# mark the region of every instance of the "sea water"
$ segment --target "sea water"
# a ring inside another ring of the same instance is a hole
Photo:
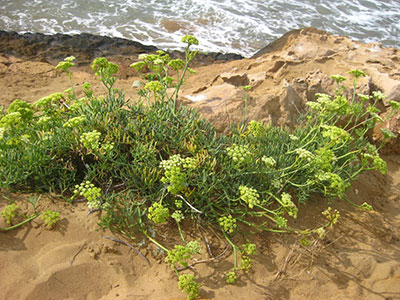
[[[268,0],[121,0],[0,0],[0,30],[23,32],[38,32],[48,34],[60,33],[75,34],[84,32],[99,35],[124,38],[138,41],[146,45],[153,45],[162,49],[181,49],[180,38],[186,34],[196,35],[200,42],[199,50],[209,52],[236,53],[248,57],[289,30],[312,26],[336,35],[345,35],[353,39],[365,42],[380,42],[384,46],[400,47],[400,0],[342,0],[338,1],[326,0],[282,1]]]

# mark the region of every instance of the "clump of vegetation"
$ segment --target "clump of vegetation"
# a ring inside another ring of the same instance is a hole
[[[2,210],[1,215],[7,224],[12,226],[10,226],[5,228],[0,227],[0,232],[3,231],[9,231],[19,227],[25,224],[38,217],[41,214],[38,212],[36,212],[36,207],[38,200],[39,202],[40,197],[30,197],[26,200],[31,204],[32,204],[34,212],[32,215],[28,216],[22,212],[21,211],[20,207],[15,203],[10,204],[8,205]],[[14,224],[16,219],[21,219],[23,220],[18,223]]]
[[[14,204],[7,205],[3,210],[1,214],[3,218],[7,224],[11,225],[14,218],[17,217],[19,208],[17,204],[13,203]]]
[[[166,260],[179,276],[179,288],[193,300],[199,293],[200,287],[192,275],[180,275],[180,271],[188,267],[193,256],[200,251],[199,242],[186,241],[180,225],[183,219],[213,227],[227,241],[234,253],[233,269],[226,274],[226,283],[235,283],[239,272],[249,272],[252,264],[250,257],[256,253],[256,245],[250,242],[247,234],[262,231],[303,234],[305,244],[307,235],[316,234],[323,237],[327,229],[337,222],[339,214],[333,210],[326,211],[327,224],[318,228],[301,231],[288,225],[288,220],[298,218],[298,207],[314,194],[320,194],[327,198],[345,199],[345,191],[359,174],[369,170],[378,170],[385,174],[387,169],[378,152],[380,147],[369,143],[367,133],[383,120],[376,105],[382,98],[383,94],[355,95],[349,100],[343,96],[343,76],[332,76],[337,82],[336,96],[318,94],[316,101],[307,103],[309,110],[301,117],[303,122],[294,130],[267,125],[254,121],[233,126],[230,135],[219,135],[211,124],[194,111],[177,103],[178,93],[188,72],[195,73],[189,67],[197,52],[190,49],[199,42],[193,36],[186,36],[181,40],[186,43],[185,60],[172,59],[163,51],[139,56],[139,61],[130,66],[141,73],[144,82],[137,102],[126,101],[123,91],[115,87],[118,66],[103,58],[94,59],[92,68],[106,88],[107,95],[96,96],[88,83],[81,86],[85,96],[78,99],[71,83],[71,89],[63,93],[56,93],[30,104],[20,100],[14,102],[0,120],[0,167],[1,187],[13,190],[39,190],[73,194],[87,199],[89,208],[103,210],[100,226],[133,237],[138,230],[167,253]],[[158,224],[174,220],[182,238],[182,244],[169,248],[157,241],[153,234]],[[74,57],[69,57],[57,67],[65,72],[70,80]],[[59,215],[46,213],[43,218],[50,224],[56,224]],[[400,109],[399,102],[389,101],[392,111],[385,118],[389,118]],[[356,79],[366,75],[361,71],[355,70],[350,72]],[[239,236],[247,240],[245,244],[239,245]],[[387,138],[394,135],[385,129],[384,133]],[[370,209],[366,202],[361,208]],[[175,91],[171,94],[166,93],[169,88]],[[245,87],[246,93],[252,87]]]
[[[60,212],[58,212],[47,209],[47,210],[43,212],[40,218],[44,221],[45,225],[50,229],[54,228],[55,224],[60,220]]]

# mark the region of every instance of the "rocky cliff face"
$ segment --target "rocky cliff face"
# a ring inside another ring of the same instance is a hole
[[[347,72],[353,69],[363,70],[368,76],[358,81],[357,93],[368,94],[377,90],[382,91],[387,97],[379,106],[384,113],[388,105],[388,99],[400,101],[400,50],[393,48],[384,48],[377,44],[365,44],[353,41],[345,37],[334,36],[322,31],[311,28],[289,32],[279,39],[258,52],[254,58],[225,64],[218,67],[218,72],[213,71],[211,67],[201,69],[195,79],[189,79],[186,92],[181,96],[186,105],[199,109],[219,130],[223,131],[229,124],[252,119],[283,126],[293,126],[298,115],[305,107],[306,101],[315,100],[315,93],[321,93],[334,94],[335,83],[330,76],[336,74],[340,74],[348,78],[346,92],[349,97],[352,93],[352,78]],[[400,116],[395,116],[393,120],[383,125],[399,135],[399,123]],[[251,85],[247,105],[247,113],[244,118],[245,98],[244,85]],[[195,83],[205,82],[201,86]],[[203,81],[199,78],[209,78]],[[380,138],[377,132],[375,138]]]
[[[389,99],[400,101],[400,49],[384,48],[378,44],[365,44],[353,41],[346,37],[334,36],[313,28],[308,28],[289,32],[257,53],[253,58],[245,59],[231,55],[200,55],[194,64],[198,74],[189,76],[180,96],[181,103],[197,109],[222,132],[232,123],[253,119],[282,126],[293,126],[298,115],[305,107],[305,102],[315,99],[315,93],[324,93],[333,94],[335,86],[330,76],[334,74],[339,74],[348,77],[348,94],[352,94],[352,81],[347,72],[353,69],[363,70],[369,76],[359,81],[356,91],[367,95],[376,89],[381,91],[388,97],[380,105],[381,111],[385,112]],[[67,56],[76,55],[79,67],[74,70],[74,82],[78,84],[93,78],[87,66],[95,56],[106,56],[120,65],[118,86],[124,89],[126,96],[134,100],[137,92],[131,85],[138,75],[128,66],[137,59],[139,53],[155,51],[155,48],[120,39],[113,39],[82,34],[78,36],[26,34],[22,36],[14,33],[0,32],[0,74],[1,80],[0,87],[3,91],[0,101],[6,105],[16,98],[20,98],[33,101],[50,92],[57,92],[68,87],[63,74],[54,71],[53,67],[55,63]],[[398,135],[400,126],[400,116],[395,116],[391,121],[383,125]],[[246,94],[242,87],[246,85],[252,85],[245,102]],[[390,148],[398,152],[398,138]],[[374,138],[380,139],[377,132]],[[175,51],[174,56],[181,55]]]
[[[74,55],[80,65],[90,64],[95,57],[120,57],[136,59],[139,54],[154,52],[160,49],[153,46],[144,45],[138,42],[120,38],[114,38],[103,36],[98,36],[86,33],[75,35],[59,34],[51,35],[47,35],[39,33],[31,33],[19,34],[15,32],[6,32],[0,30],[0,53],[11,55],[24,59],[39,61],[55,62],[61,60],[70,55]],[[225,61],[242,59],[242,56],[235,54],[207,53],[209,54],[200,54],[196,65],[205,65],[210,64],[216,61]],[[170,56],[183,56],[177,51],[173,51]]]

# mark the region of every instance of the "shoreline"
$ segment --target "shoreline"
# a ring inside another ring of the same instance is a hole
[[[20,33],[13,31],[8,31],[0,30],[0,53],[7,56],[13,56],[27,60],[53,63],[54,64],[68,56],[73,55],[77,58],[78,65],[88,65],[95,57],[114,57],[127,58],[136,60],[138,55],[144,53],[153,53],[159,50],[163,50],[173,58],[179,58],[183,57],[183,52],[178,50],[161,49],[153,45],[145,45],[138,41],[123,38],[98,35],[88,33],[72,34],[56,33],[58,34],[46,34],[35,32],[28,32]],[[281,50],[290,39],[294,39],[305,32],[309,32],[324,35],[334,35],[330,33],[311,26],[302,28],[290,30],[279,37],[268,43],[249,57],[245,57],[239,54],[233,53],[209,52],[199,52],[194,61],[194,66],[205,66],[215,63],[226,62],[244,59],[255,59],[267,53]],[[385,49],[400,49],[400,48],[384,46],[379,42],[370,43],[354,40],[347,36],[341,36],[337,35],[337,37],[351,40],[354,44],[363,45],[375,45],[380,48]]]
[[[90,64],[95,57],[127,57],[137,59],[138,54],[147,53],[153,53],[159,50],[163,50],[171,55],[172,58],[184,56],[182,52],[176,50],[170,51],[162,49],[149,45],[145,45],[139,42],[122,38],[95,35],[86,33],[71,35],[58,33],[54,35],[48,35],[40,33],[26,33],[22,34],[0,30],[0,53],[7,55],[34,61],[51,62],[59,61],[70,55],[74,55],[77,59],[80,65]],[[196,66],[208,65],[217,62],[223,62],[244,59],[242,55],[231,53],[218,53],[214,52],[206,53],[199,52],[196,59]]]

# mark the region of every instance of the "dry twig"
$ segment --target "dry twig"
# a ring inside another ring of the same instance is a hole
[[[224,256],[226,252],[230,247],[230,245],[228,245],[224,250],[224,251],[217,256],[209,259],[199,260],[197,260],[191,264],[186,267],[183,267],[177,268],[177,271],[182,271],[188,268],[193,269],[193,265],[194,266],[198,264],[211,262],[219,259],[223,256]]]
[[[75,254],[72,259],[70,263],[70,265],[74,265],[73,264],[76,258],[86,245],[86,241]]]
[[[104,238],[123,244],[129,247],[135,251],[141,258],[145,260],[148,265],[150,265],[150,261],[136,248],[130,244],[122,240],[117,239],[113,237],[104,236]]]

